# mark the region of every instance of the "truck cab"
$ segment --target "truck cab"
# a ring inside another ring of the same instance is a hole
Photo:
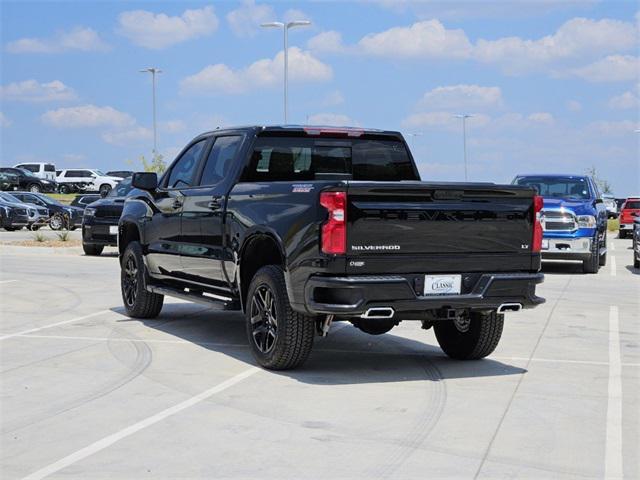
[[[584,273],[597,273],[600,267],[606,265],[607,243],[607,209],[597,184],[591,177],[582,175],[539,174],[541,175],[517,175],[512,184],[533,187],[543,198],[543,235],[542,260],[569,260],[582,261]]]

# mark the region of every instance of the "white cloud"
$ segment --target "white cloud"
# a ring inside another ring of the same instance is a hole
[[[88,104],[79,106],[63,108],[47,111],[40,117],[45,124],[58,128],[106,127],[127,127],[135,125],[135,120],[128,114],[117,110],[109,106],[100,107]]]
[[[415,23],[408,27],[395,27],[379,33],[369,34],[362,38],[358,43],[359,50],[366,54],[396,58],[400,57],[417,58],[468,58],[472,52],[472,45],[463,30],[457,29],[447,29],[437,20],[429,20]]]
[[[4,113],[0,111],[0,127],[4,128],[9,127],[12,123],[12,122]]]
[[[319,53],[347,53],[374,56],[384,56],[394,59],[403,58],[423,59],[427,58],[462,59],[472,59],[479,62],[498,65],[508,74],[518,74],[540,71],[556,76],[576,75],[595,81],[613,81],[637,77],[637,58],[621,54],[633,50],[639,42],[638,28],[634,23],[611,19],[594,20],[585,18],[574,18],[565,22],[553,33],[539,38],[529,39],[516,36],[493,39],[479,39],[473,44],[462,29],[449,29],[436,19],[417,22],[411,25],[395,27],[381,32],[368,34],[354,44],[344,45],[340,32],[332,31],[322,32],[309,40],[307,45],[310,50]],[[591,61],[604,55],[611,55],[601,62],[578,69],[581,63]],[[607,74],[600,71],[612,67],[612,72]],[[630,73],[632,68],[636,70],[635,74]]]
[[[143,10],[128,11],[120,14],[118,18],[118,32],[131,40],[134,44],[151,49],[161,49],[195,38],[212,34],[218,28],[218,20],[212,6],[208,6],[201,9],[187,10],[180,16],[169,16],[163,13],[156,14]]]
[[[345,100],[343,94],[339,90],[335,90],[330,92],[322,99],[321,104],[326,107],[332,107],[337,106],[343,104]]]
[[[254,0],[245,0],[240,7],[229,12],[226,16],[227,21],[232,31],[239,37],[252,37],[256,35],[260,28],[260,24],[275,20],[275,12],[271,6],[264,4],[256,4]]]
[[[74,50],[87,52],[92,51],[108,51],[110,48],[100,37],[97,32],[90,28],[82,27],[76,27],[67,32],[60,31],[50,38],[23,38],[8,43],[6,49],[10,53],[57,53]]]
[[[343,114],[327,113],[320,113],[309,116],[307,123],[310,125],[333,126],[358,126],[358,123],[356,122],[348,116]]]
[[[339,53],[344,52],[348,49],[343,43],[341,33],[334,31],[326,31],[320,33],[308,40],[307,47],[314,52],[331,53]]]
[[[312,21],[312,19],[309,15],[302,11],[298,9],[288,9],[283,16],[283,21],[286,22],[305,20]]]
[[[536,112],[528,115],[527,119],[531,122],[538,124],[544,124],[549,125],[555,122],[553,115],[547,112]]]
[[[170,133],[178,133],[186,130],[186,125],[183,121],[179,120],[171,120],[164,122],[160,123],[159,127],[163,132]]]
[[[640,109],[640,83],[636,87],[635,91],[630,90],[623,93],[619,95],[613,97],[609,100],[607,104],[609,108],[614,109]]]
[[[5,86],[0,86],[0,99],[7,101],[41,102],[60,101],[66,101],[75,99],[76,95],[74,91],[59,80],[45,83],[40,83],[35,80],[31,79],[18,82],[11,83]]]
[[[138,145],[149,141],[153,136],[151,129],[140,126],[136,126],[125,130],[104,132],[101,137],[105,142],[113,145],[120,146]]]
[[[224,64],[209,65],[199,72],[183,79],[180,83],[180,89],[182,93],[229,93],[233,94],[242,93],[257,87],[272,87],[280,84],[283,75],[284,55],[282,50],[272,59],[262,59],[257,61],[245,68],[235,70]],[[289,52],[289,79],[293,82],[320,82],[330,80],[333,75],[331,67],[321,62],[309,52],[303,51],[296,47],[290,47]]]
[[[429,109],[436,110],[475,109],[497,107],[501,106],[503,102],[501,89],[498,87],[486,87],[475,85],[471,85],[459,84],[461,85],[444,86],[438,87],[425,93],[420,103]]]
[[[407,117],[402,123],[403,127],[408,128],[442,128],[452,130],[461,128],[461,119],[456,117],[450,112],[436,111],[438,112],[422,112],[413,114]],[[483,114],[475,114],[466,120],[468,127],[483,127],[491,122],[491,117]]]
[[[568,60],[584,58],[626,50],[634,48],[637,41],[637,31],[632,23],[609,19],[595,20],[583,18],[574,18],[561,25],[555,33],[535,40],[524,39],[519,37],[507,37],[494,40],[479,39],[476,45],[474,55],[476,59],[483,62],[501,64],[509,73],[518,73]]]
[[[636,80],[640,79],[640,58],[632,55],[611,55],[588,65],[583,67],[571,70],[568,73],[592,82],[618,82]]]
[[[624,120],[620,121],[599,121],[590,123],[587,128],[590,131],[595,132],[601,135],[610,136],[616,136],[633,135],[634,133],[639,127],[638,123],[628,120]]]
[[[575,100],[571,100],[566,102],[567,109],[573,112],[578,112],[582,110],[582,105],[579,101]]]

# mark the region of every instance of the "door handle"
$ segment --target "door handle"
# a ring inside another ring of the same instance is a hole
[[[222,208],[222,199],[218,198],[213,198],[208,204],[208,208],[212,210],[217,210],[221,208]]]

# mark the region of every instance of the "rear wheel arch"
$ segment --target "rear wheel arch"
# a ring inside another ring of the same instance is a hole
[[[252,235],[246,239],[240,251],[239,271],[240,293],[243,307],[246,303],[246,299],[250,284],[256,273],[263,267],[267,265],[280,265],[285,271],[285,256],[281,244],[272,234],[261,232]]]

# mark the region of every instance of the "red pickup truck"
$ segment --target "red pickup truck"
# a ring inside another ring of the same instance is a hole
[[[629,197],[622,206],[620,213],[619,220],[620,225],[619,230],[619,238],[626,238],[633,233],[634,223],[635,217],[640,215],[640,197]]]

